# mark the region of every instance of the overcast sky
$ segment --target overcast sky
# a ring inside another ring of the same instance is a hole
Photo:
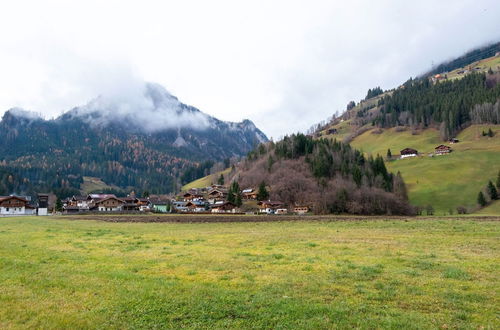
[[[30,1],[14,0],[0,2],[0,113],[15,106],[42,113],[46,117],[56,116],[103,93],[120,91],[120,86],[130,80],[142,80],[160,83],[182,101],[222,120],[240,121],[245,118],[250,119],[269,136],[277,138],[285,134],[303,130],[343,109],[348,101],[361,99],[369,88],[379,85],[384,89],[389,89],[443,61],[486,43],[500,40],[500,1],[494,0],[344,1],[285,0],[219,1],[108,1]]]

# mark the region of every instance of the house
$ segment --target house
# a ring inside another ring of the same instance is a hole
[[[220,201],[210,205],[212,214],[213,213],[234,213],[236,210],[236,205],[230,202],[226,201]]]
[[[149,200],[150,204],[150,207],[153,212],[157,212],[164,213],[168,212],[169,208],[168,207],[169,203],[168,201],[157,198],[153,199],[151,199]]]
[[[183,199],[185,202],[192,201],[198,201],[203,200],[203,195],[195,192],[187,192],[183,195]]]
[[[410,157],[416,157],[418,155],[418,151],[414,149],[410,148],[406,148],[400,151],[400,158],[402,159]]]
[[[76,213],[89,210],[89,203],[88,196],[80,196],[74,195],[70,198],[67,198],[61,202],[63,202],[63,212],[66,213]]]
[[[305,213],[309,212],[309,207],[307,206],[296,205],[293,210],[294,212],[295,213],[300,215],[307,214]]]
[[[196,213],[201,212],[205,212],[206,210],[206,203],[201,201],[188,201],[185,206],[189,211],[190,212]]]
[[[189,211],[186,206],[187,202],[181,201],[172,201],[172,210],[176,212],[185,212]]]
[[[448,146],[444,145],[440,145],[436,147],[435,148],[435,154],[438,155],[447,154],[451,152],[452,150],[452,148]]]
[[[275,214],[278,209],[283,209],[284,203],[277,201],[273,201],[270,200],[266,201],[262,201],[258,202],[259,212],[262,213],[271,214]]]
[[[137,198],[128,196],[126,197],[119,198],[125,203],[122,206],[122,210],[125,211],[139,211],[139,205],[137,202]]]
[[[215,204],[215,202],[220,201],[224,201],[226,198],[228,194],[228,193],[227,189],[223,188],[212,188],[208,193],[208,200],[210,204]]]
[[[242,192],[242,198],[246,200],[256,200],[257,198],[257,192],[252,188],[247,188],[249,189],[244,189]]]
[[[90,210],[95,210],[101,212],[114,212],[123,210],[123,206],[126,202],[122,200],[113,195],[111,196],[100,199],[93,199],[94,202],[90,208]]]
[[[459,140],[456,138],[450,138],[449,141],[449,143],[454,144],[455,143],[459,143]]]
[[[0,215],[19,215],[34,214],[34,207],[29,205],[28,200],[22,197],[14,196],[0,196]]]
[[[75,194],[71,199],[70,201],[70,205],[76,206],[80,208],[81,209],[87,209],[87,211],[89,207],[88,204],[87,196],[75,196]]]
[[[138,205],[139,211],[143,212],[147,212],[151,210],[151,204],[149,199],[147,198],[135,198],[135,203]]]

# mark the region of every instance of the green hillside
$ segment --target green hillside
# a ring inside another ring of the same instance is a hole
[[[216,183],[217,180],[220,176],[222,174],[225,176],[230,173],[231,169],[232,168],[228,168],[224,170],[198,179],[184,185],[180,190],[185,191],[194,188],[204,188],[209,186],[214,183]]]
[[[461,205],[471,208],[475,207],[478,192],[488,181],[494,179],[500,168],[500,125],[473,125],[460,133],[457,137],[461,142],[451,145],[454,151],[448,155],[432,157],[428,156],[440,142],[438,130],[432,129],[427,129],[416,135],[412,135],[411,131],[398,132],[393,128],[385,130],[379,134],[373,134],[373,130],[363,133],[352,142],[353,146],[369,154],[386,156],[387,149],[391,149],[393,155],[398,155],[400,150],[406,147],[417,149],[422,156],[408,159],[397,159],[387,162],[388,169],[393,172],[400,171],[408,187],[410,199],[412,204],[421,206],[432,205],[438,214],[448,213],[451,208],[456,213],[456,207]],[[490,129],[496,133],[493,138],[483,137],[481,133]],[[484,212],[499,214],[499,207],[495,205]]]

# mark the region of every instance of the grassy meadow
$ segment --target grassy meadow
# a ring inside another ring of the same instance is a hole
[[[0,328],[295,328],[391,328],[395,329],[448,328],[500,328],[499,300],[500,222],[467,219],[401,220],[267,222],[263,223],[210,223],[188,224],[162,223],[113,223],[57,217],[0,218]]]

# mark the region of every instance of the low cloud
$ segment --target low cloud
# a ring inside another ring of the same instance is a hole
[[[200,130],[210,127],[213,118],[192,107],[184,105],[174,96],[169,93],[165,88],[158,84],[145,82],[130,77],[114,85],[98,97],[85,105],[71,110],[68,114],[82,119],[95,126],[106,126],[112,123],[124,123],[128,126],[139,128],[147,132],[152,132],[170,129],[190,128]]]

